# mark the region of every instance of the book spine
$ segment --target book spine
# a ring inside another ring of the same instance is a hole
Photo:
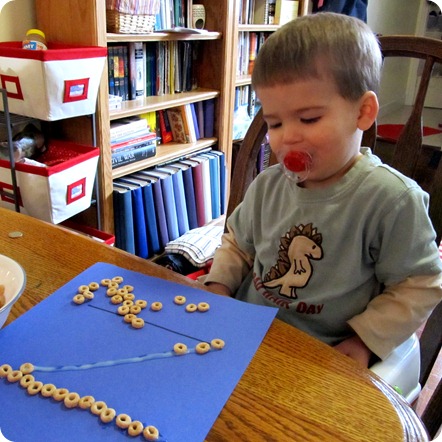
[[[187,143],[187,139],[185,125],[183,116],[181,110],[178,108],[171,108],[166,110],[170,125],[173,136],[173,141],[180,143]]]
[[[123,151],[112,154],[112,169],[113,169],[129,164],[155,156],[156,152],[156,144],[152,144],[143,147],[127,151]]]
[[[172,128],[171,128],[169,116],[168,117],[167,111],[163,110],[159,110],[158,112],[159,116],[159,124],[160,128],[161,140],[162,144],[165,144],[170,142],[173,141],[173,135]]]
[[[134,120],[128,123],[115,125],[110,127],[110,139],[111,143],[115,141],[115,139],[123,137],[131,134],[134,132],[147,128],[147,121],[141,117],[140,119]]]
[[[156,139],[155,135],[153,136],[145,137],[133,140],[135,141],[133,142],[119,143],[119,144],[111,147],[111,151],[112,155],[137,149],[144,147],[150,146],[156,144]]]
[[[109,94],[111,95],[115,95],[114,73],[114,50],[112,46],[108,46],[108,54],[107,58],[108,64],[108,78]]]
[[[129,42],[129,58],[130,94],[130,99],[132,100],[146,96],[145,95],[145,70],[146,66],[145,51],[145,47],[143,42]]]

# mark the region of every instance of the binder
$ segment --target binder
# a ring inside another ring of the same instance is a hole
[[[145,228],[147,237],[148,253],[148,258],[161,251],[158,233],[157,222],[153,193],[153,185],[147,178],[140,178],[134,175],[129,175],[119,180],[127,183],[136,185],[141,188],[145,223]]]
[[[214,99],[210,99],[205,101],[204,102],[204,130],[205,136],[206,138],[210,138],[214,136],[214,129],[215,107],[215,103]]]
[[[224,152],[218,151],[213,149],[210,153],[217,156],[219,160],[219,164],[220,186],[220,195],[221,215],[225,214],[227,209],[227,167]]]
[[[197,213],[195,196],[195,192],[193,178],[192,167],[188,164],[183,163],[185,162],[177,162],[172,164],[172,166],[180,168],[182,171],[184,187],[185,198],[187,210],[189,226],[190,230],[194,229],[198,227]]]
[[[147,258],[149,254],[148,246],[147,242],[146,225],[141,187],[139,185],[128,183],[127,181],[119,179],[115,181],[115,184],[121,187],[128,189],[131,195],[132,205],[133,227],[133,235],[135,247],[135,255],[136,255],[142,258]]]
[[[211,196],[212,194],[210,176],[210,168],[209,159],[201,155],[193,156],[192,159],[201,163],[202,167],[202,183],[201,183],[203,199],[204,215],[204,220],[203,225],[213,220],[212,209]]]
[[[114,183],[113,188],[114,219],[115,225],[115,246],[121,249],[133,254],[135,253],[134,230],[132,207],[132,201],[131,194],[129,190]]]
[[[160,247],[160,249],[164,249],[169,240],[169,236],[167,224],[164,204],[161,183],[160,179],[156,177],[150,176],[143,170],[131,175],[140,179],[144,179],[150,182],[152,186],[152,190],[155,208],[157,223],[158,238]]]
[[[148,169],[143,172],[148,175],[159,179],[160,180],[163,199],[168,233],[168,241],[174,240],[179,237],[178,220],[177,216],[176,203],[173,187],[172,176],[170,173],[162,172],[156,169]]]
[[[157,170],[166,172],[172,174],[172,179],[175,199],[178,224],[179,236],[184,235],[189,229],[189,222],[184,189],[184,184],[182,170],[176,167],[172,164],[161,167],[158,167]]]
[[[221,214],[221,206],[220,183],[220,178],[219,161],[218,156],[212,154],[212,151],[198,156],[208,158],[209,162],[210,188],[211,192],[211,196],[210,200],[211,202],[212,218],[217,219]]]

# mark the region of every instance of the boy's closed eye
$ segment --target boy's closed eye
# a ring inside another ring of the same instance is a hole
[[[300,121],[304,124],[313,124],[317,122],[322,118],[318,116],[319,117],[307,118],[300,118]]]

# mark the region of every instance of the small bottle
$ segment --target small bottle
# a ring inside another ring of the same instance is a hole
[[[34,50],[47,50],[46,40],[44,32],[38,29],[29,29],[26,34],[26,37],[23,41],[22,45],[23,49]]]

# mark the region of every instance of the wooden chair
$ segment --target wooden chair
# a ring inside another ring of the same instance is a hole
[[[430,195],[430,215],[437,234],[437,241],[439,245],[442,234],[442,170],[441,151],[422,145],[422,113],[432,69],[436,62],[442,62],[442,41],[423,37],[409,36],[381,36],[379,39],[384,57],[401,57],[416,58],[424,60],[424,67],[422,72],[421,79],[411,113],[403,128],[397,141],[391,148],[390,154],[383,160],[406,175],[416,180]],[[257,157],[264,137],[267,131],[267,127],[260,110],[255,117],[245,137],[237,155],[233,170],[227,216],[231,214],[235,207],[241,202],[248,187],[256,175]],[[421,386],[425,384],[441,348],[442,340],[442,302],[433,312],[428,321],[419,340],[420,348],[420,373],[419,380]],[[376,123],[364,135],[362,145],[370,147],[378,155],[376,141]],[[272,158],[270,162],[274,163],[276,159]]]
[[[427,429],[429,435],[432,440],[436,437],[437,432],[442,428],[442,380],[440,380],[421,416],[421,419]]]

